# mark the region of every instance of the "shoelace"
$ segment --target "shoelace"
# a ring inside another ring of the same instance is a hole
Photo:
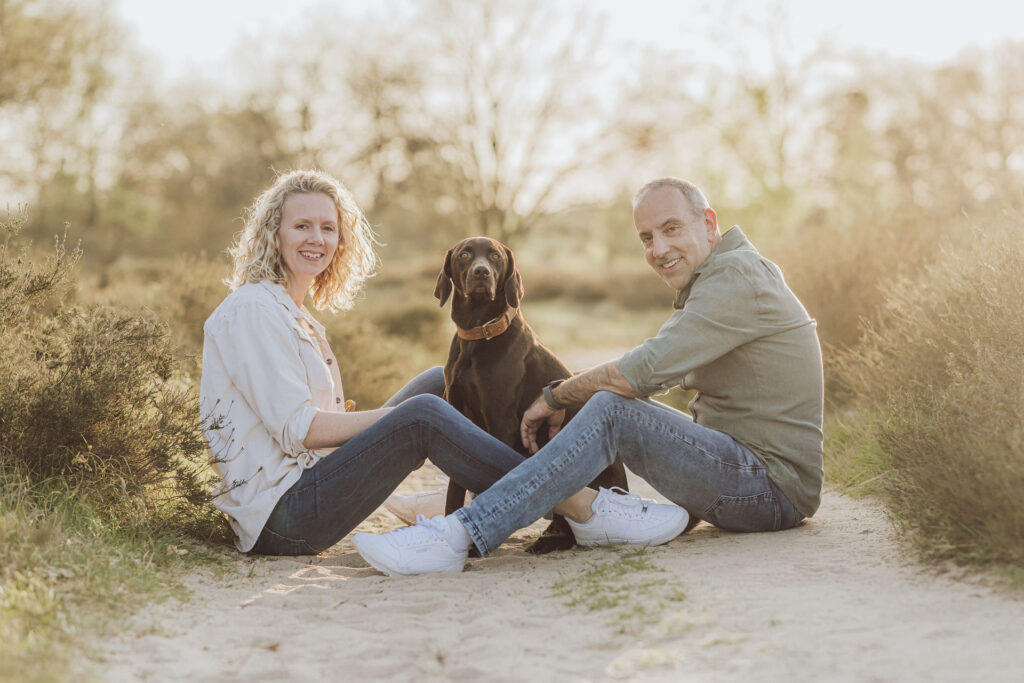
[[[641,515],[647,511],[649,503],[654,502],[647,499],[643,499],[639,495],[627,492],[619,486],[615,486],[610,489],[600,487],[600,492],[616,493],[616,496],[609,495],[605,496],[604,501],[626,508],[642,508],[634,514]]]
[[[444,540],[447,523],[442,515],[433,518],[429,518],[422,514],[418,514],[416,518],[416,525],[403,528],[393,533],[393,539],[398,546],[406,546],[428,540],[439,539]]]

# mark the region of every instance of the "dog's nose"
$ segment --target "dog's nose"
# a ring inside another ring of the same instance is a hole
[[[482,264],[478,264],[473,267],[472,272],[473,277],[485,277],[490,274],[490,270],[487,265]]]

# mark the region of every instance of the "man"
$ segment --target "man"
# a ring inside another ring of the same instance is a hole
[[[545,389],[524,416],[521,427],[524,443],[535,453],[456,513],[382,535],[358,534],[352,542],[372,565],[389,574],[462,569],[470,541],[486,556],[516,529],[530,524],[552,508],[567,517],[579,543],[587,545],[614,543],[663,544],[686,528],[689,515],[734,531],[768,531],[788,528],[817,511],[822,481],[822,431],[823,371],[815,324],[786,284],[777,266],[760,256],[736,225],[723,235],[703,193],[691,182],[663,177],[646,184],[634,198],[633,220],[648,263],[677,293],[673,313],[658,334],[618,359]],[[607,490],[577,489],[617,458],[682,509]],[[689,407],[693,418],[646,398],[677,384],[697,392]],[[537,449],[536,430],[545,423],[556,434],[544,448]],[[561,430],[565,407],[582,406],[576,418]]]

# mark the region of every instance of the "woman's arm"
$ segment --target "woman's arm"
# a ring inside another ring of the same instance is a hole
[[[303,443],[306,448],[311,449],[330,448],[337,447],[357,435],[378,419],[387,413],[392,408],[381,408],[373,410],[343,413],[318,410],[311,423]]]

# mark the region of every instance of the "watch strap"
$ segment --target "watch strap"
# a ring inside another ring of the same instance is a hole
[[[562,379],[557,379],[545,385],[542,389],[542,394],[547,404],[554,410],[564,410],[569,407],[559,402],[553,395],[553,389],[566,380]]]

